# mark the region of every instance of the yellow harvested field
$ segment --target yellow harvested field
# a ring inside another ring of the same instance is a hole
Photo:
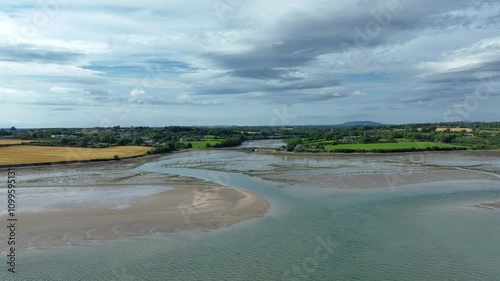
[[[451,132],[465,132],[469,133],[473,132],[473,129],[471,128],[454,128],[438,127],[437,129],[436,127],[436,132],[443,132],[447,130],[449,130]]]
[[[25,140],[9,139],[0,139],[0,145],[3,144],[20,144],[24,142],[27,143],[32,142],[32,140]]]
[[[151,149],[151,147],[133,146],[121,146],[105,148],[87,148],[65,147],[37,146],[21,145],[23,146],[10,146],[0,147],[0,165],[10,165],[29,164],[54,162],[73,161],[91,160],[96,159],[112,159],[116,155],[121,158],[125,158],[142,155]]]

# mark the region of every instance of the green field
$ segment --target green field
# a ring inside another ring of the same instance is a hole
[[[412,140],[411,139],[403,138],[396,138],[394,139],[398,142],[411,142]]]
[[[405,149],[409,149],[413,148],[418,149],[422,149],[434,147],[443,148],[464,147],[462,146],[452,145],[443,143],[429,142],[403,142],[401,143],[384,143],[362,144],[347,144],[331,145],[325,146],[325,150],[339,150],[343,149],[362,150],[370,151],[373,150],[384,150]]]
[[[207,143],[211,145],[212,146],[216,144],[220,143],[225,140],[223,139],[219,138],[221,139],[209,139],[202,141],[193,141],[181,142],[187,144],[187,143],[191,143],[192,144],[192,148],[205,148]]]
[[[500,129],[492,128],[484,128],[486,129],[482,129],[481,128],[480,133],[498,133],[496,134],[500,133]]]

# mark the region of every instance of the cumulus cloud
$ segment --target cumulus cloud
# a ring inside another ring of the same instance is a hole
[[[146,97],[146,92],[143,90],[137,89],[133,89],[129,94],[128,102],[135,102],[139,103],[143,102]]]
[[[134,98],[141,97],[139,96],[143,96],[145,95],[145,91],[144,90],[134,89],[130,92],[130,96]]]

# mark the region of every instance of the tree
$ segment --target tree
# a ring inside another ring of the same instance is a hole
[[[13,125],[10,130],[13,131],[17,130],[16,129]]]
[[[294,150],[296,146],[297,145],[302,143],[302,139],[300,138],[294,138],[289,140],[288,139],[287,146],[287,151],[294,151]]]
[[[141,137],[135,137],[133,141],[133,144],[136,145],[141,145],[145,142],[144,141]]]
[[[65,146],[69,144],[70,140],[71,139],[66,138],[62,138],[60,142],[61,145]]]
[[[129,138],[123,137],[125,138],[119,138],[116,143],[117,145],[122,146],[129,144],[130,142]]]
[[[78,146],[82,147],[86,147],[88,146],[90,141],[89,139],[90,138],[86,136],[81,138],[80,138],[78,142]]]

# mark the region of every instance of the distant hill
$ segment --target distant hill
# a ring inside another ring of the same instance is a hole
[[[337,126],[341,126],[345,127],[354,126],[379,126],[384,124],[376,122],[370,121],[349,121],[351,122],[347,122],[340,124],[335,125]]]

